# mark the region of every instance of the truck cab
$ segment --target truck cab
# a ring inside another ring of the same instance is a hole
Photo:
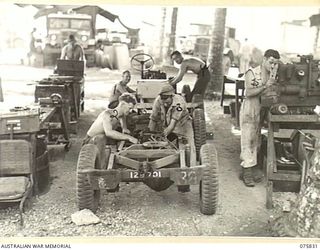
[[[68,38],[70,34],[74,35],[77,41],[83,48],[86,56],[87,64],[94,63],[95,37],[93,26],[92,19],[91,15],[72,13],[65,14],[59,13],[54,14],[49,14],[47,17],[47,36],[45,42],[44,56],[45,58],[45,65],[55,64],[56,59],[60,57],[61,50],[66,43]]]

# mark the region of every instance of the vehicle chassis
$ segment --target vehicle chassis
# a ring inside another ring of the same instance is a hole
[[[189,185],[199,185],[200,197],[200,212],[210,216],[216,212],[218,201],[218,170],[217,153],[213,143],[207,143],[207,137],[203,98],[199,95],[194,95],[191,101],[190,97],[191,92],[188,84],[183,87],[182,94],[187,102],[187,109],[192,117],[195,151],[191,150],[186,138],[176,136],[172,138],[167,138],[159,134],[146,131],[150,118],[150,111],[153,107],[153,102],[159,93],[161,87],[163,74],[159,74],[160,78],[152,76],[150,81],[145,78],[144,65],[148,62],[153,60],[149,54],[137,54],[130,60],[139,62],[142,80],[138,82],[137,94],[138,102],[135,106],[138,112],[130,114],[127,121],[128,128],[135,137],[139,139],[139,143],[130,145],[126,142],[109,143],[104,135],[95,136],[89,144],[83,146],[79,155],[77,167],[77,192],[78,208],[96,210],[98,206],[100,197],[100,189],[105,189],[109,192],[119,191],[119,182],[142,182],[155,191],[161,191],[166,189],[174,183],[180,192],[186,192],[190,191]],[[200,163],[192,167],[190,159],[197,159]],[[148,73],[159,73],[149,71]]]
[[[138,144],[131,144],[123,141],[112,144],[108,141],[104,135],[100,135],[93,138],[89,144],[83,146],[80,152],[77,167],[77,188],[78,208],[96,210],[98,206],[100,198],[100,189],[108,190],[106,192],[114,192],[119,190],[119,184],[122,182],[142,182],[155,191],[161,191],[166,189],[174,183],[180,192],[190,192],[189,185],[199,185],[200,197],[200,209],[201,213],[209,215],[216,213],[218,198],[218,166],[216,150],[213,143],[206,143],[206,138],[202,138],[201,148],[198,154],[200,163],[195,166],[190,166],[191,149],[184,138],[177,137],[172,141],[153,133],[141,131],[139,138],[142,138]],[[199,114],[203,109],[199,108],[195,108],[193,114]],[[198,105],[189,103],[188,108],[196,107]],[[204,119],[200,117],[197,120],[205,123]],[[195,143],[199,136],[195,135]],[[206,131],[202,129],[202,134]],[[140,126],[137,122],[136,127]]]

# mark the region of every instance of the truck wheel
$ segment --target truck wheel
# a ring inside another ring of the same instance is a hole
[[[77,184],[76,188],[77,196],[78,209],[80,210],[85,209],[89,209],[93,212],[95,212],[99,204],[100,198],[100,190],[94,190],[90,184],[88,178],[88,174],[78,172],[82,170],[98,169],[100,165],[99,153],[98,149],[95,145],[91,144],[85,144],[81,149],[78,160],[77,167]]]
[[[193,112],[193,122],[194,136],[196,151],[197,160],[199,160],[201,146],[205,144],[206,142],[206,127],[204,110],[199,108],[196,108]]]
[[[206,215],[210,215],[215,214],[217,208],[218,200],[218,167],[217,152],[215,146],[212,144],[206,144],[201,147],[201,165],[205,164],[207,165],[204,170],[202,179],[200,182],[200,212]]]
[[[192,95],[191,94],[191,90],[189,85],[183,85],[181,92],[183,94],[184,94],[186,102],[191,102]]]

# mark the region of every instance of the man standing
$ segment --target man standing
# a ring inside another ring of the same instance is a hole
[[[162,88],[159,95],[154,102],[151,116],[150,117],[149,128],[152,132],[157,128],[161,130],[166,137],[171,133],[181,136],[187,139],[189,145],[191,150],[191,157],[190,162],[191,166],[196,166],[196,155],[192,122],[191,118],[187,109],[186,103],[183,97],[174,93],[175,91],[173,87],[169,84],[165,84]]]
[[[260,117],[261,104],[260,103],[260,96],[265,94],[266,90],[275,83],[276,76],[280,57],[279,52],[272,49],[270,49],[265,52],[262,64],[255,68],[248,70],[245,75],[245,87],[246,91],[245,95],[246,97],[241,107],[240,116],[241,138],[241,152],[240,159],[242,160],[241,164],[243,171],[243,181],[246,186],[250,187],[254,187],[254,177],[252,172],[252,168],[257,165],[257,153],[260,142],[260,134],[261,130]]]
[[[36,40],[35,33],[36,35],[36,28],[33,28],[32,32],[30,34],[30,40],[29,49],[29,53],[31,56],[33,52],[34,54],[36,50],[35,44]]]
[[[111,96],[110,96],[108,108],[114,108],[118,105],[119,101],[119,97],[124,93],[134,93],[136,92],[126,85],[130,82],[131,79],[131,76],[130,71],[127,70],[122,73],[122,79],[119,83],[115,84],[113,88],[112,89]]]
[[[197,74],[197,79],[193,88],[191,97],[196,94],[200,94],[203,98],[205,93],[209,80],[210,82],[210,73],[207,66],[205,62],[198,58],[194,57],[188,58],[189,59],[184,59],[182,55],[179,51],[174,51],[171,55],[171,59],[181,66],[180,67],[180,68],[177,76],[172,79],[171,79],[167,82],[173,86],[174,86],[178,83],[183,79],[183,77],[187,71],[190,71],[196,74]]]
[[[84,61],[84,54],[83,49],[79,43],[78,44],[73,34],[69,35],[68,44],[63,47],[61,52],[61,56],[60,59],[73,60],[79,60]]]

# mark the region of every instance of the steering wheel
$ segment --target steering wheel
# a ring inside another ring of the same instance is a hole
[[[140,71],[143,75],[143,72],[152,68],[154,64],[155,64],[153,59],[151,55],[143,53],[139,53],[135,55],[131,58],[131,65],[133,69]]]

